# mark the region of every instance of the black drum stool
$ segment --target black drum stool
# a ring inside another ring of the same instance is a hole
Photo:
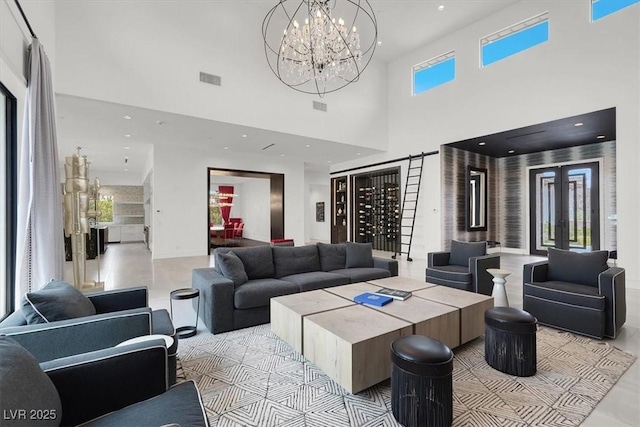
[[[428,337],[417,335],[399,337],[391,345],[392,372],[391,379],[391,396],[392,412],[397,421],[405,426],[410,427],[451,426],[453,415],[452,387],[453,353],[446,345],[439,341]]]
[[[507,374],[522,377],[531,376],[536,373],[536,339],[537,319],[529,313],[519,309],[508,307],[494,307],[485,311],[485,360],[493,368]]]

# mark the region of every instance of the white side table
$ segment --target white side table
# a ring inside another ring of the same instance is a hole
[[[497,307],[501,306],[505,307],[509,307],[509,305],[505,287],[506,277],[510,275],[510,271],[502,269],[487,269],[487,272],[493,276],[493,281],[494,285],[493,287],[492,296],[494,299],[494,306]]]

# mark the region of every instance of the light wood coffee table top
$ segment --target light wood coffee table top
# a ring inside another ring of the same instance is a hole
[[[271,299],[272,303],[280,304],[301,316],[320,312],[355,304],[354,302],[346,300],[323,290],[316,290],[312,291],[304,292],[277,297]]]
[[[351,344],[355,344],[361,342],[395,331],[405,328],[411,327],[411,323],[376,311],[358,304],[338,309],[310,315],[305,317],[305,322],[311,322],[347,342]]]
[[[383,287],[405,291],[411,292],[432,287],[437,286],[437,285],[414,279],[406,278],[398,276],[389,277],[381,279],[369,280],[367,282],[378,286]]]
[[[370,292],[375,292],[382,287],[365,282],[359,282],[357,283],[327,288],[324,289],[324,291],[341,297],[346,299],[352,301],[354,297],[363,293]]]

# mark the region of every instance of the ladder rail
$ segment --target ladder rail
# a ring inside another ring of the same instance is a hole
[[[425,153],[421,153],[421,156],[410,156],[406,179],[401,212],[400,217],[400,221],[396,246],[396,250],[392,258],[396,258],[397,254],[407,254],[407,260],[412,261],[410,253],[415,225],[416,216],[419,199]],[[413,166],[414,159],[416,162],[418,157],[420,157],[420,166]],[[402,228],[410,228],[408,234],[403,232]],[[404,225],[405,220],[410,220],[412,225]],[[414,207],[407,207],[407,203],[414,203]],[[406,252],[402,250],[403,245],[408,247]],[[403,242],[403,237],[408,237],[408,242]],[[409,182],[413,178],[417,178],[417,182]],[[407,197],[415,193],[415,199]],[[419,174],[411,173],[416,170],[419,170]],[[415,191],[410,190],[415,187]],[[410,216],[407,212],[411,212]]]

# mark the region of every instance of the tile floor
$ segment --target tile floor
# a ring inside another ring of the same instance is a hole
[[[150,252],[143,243],[121,243],[108,245],[107,252],[101,257],[100,280],[105,283],[105,289],[113,289],[144,285],[149,288],[150,305],[154,308],[169,308],[169,292],[175,289],[190,287],[192,269],[211,266],[213,261],[209,256],[190,257],[152,260]],[[640,426],[640,363],[636,362],[623,376],[585,421],[583,426],[587,427]],[[615,340],[609,340],[614,346],[640,356],[640,289],[627,289],[627,320],[621,332]],[[539,257],[505,254],[501,255],[501,267],[514,273],[507,278],[507,294],[511,306],[522,308],[522,265],[539,260]],[[399,275],[423,280],[427,260],[417,258],[414,253],[414,262],[399,260]],[[87,264],[87,279],[97,280],[97,260],[89,260]],[[65,264],[65,280],[72,281],[71,262]],[[184,316],[190,313],[182,313],[182,317],[175,318],[176,322],[185,320]],[[199,329],[204,333],[209,333],[200,322]],[[378,253],[379,256],[390,256],[386,253]]]

